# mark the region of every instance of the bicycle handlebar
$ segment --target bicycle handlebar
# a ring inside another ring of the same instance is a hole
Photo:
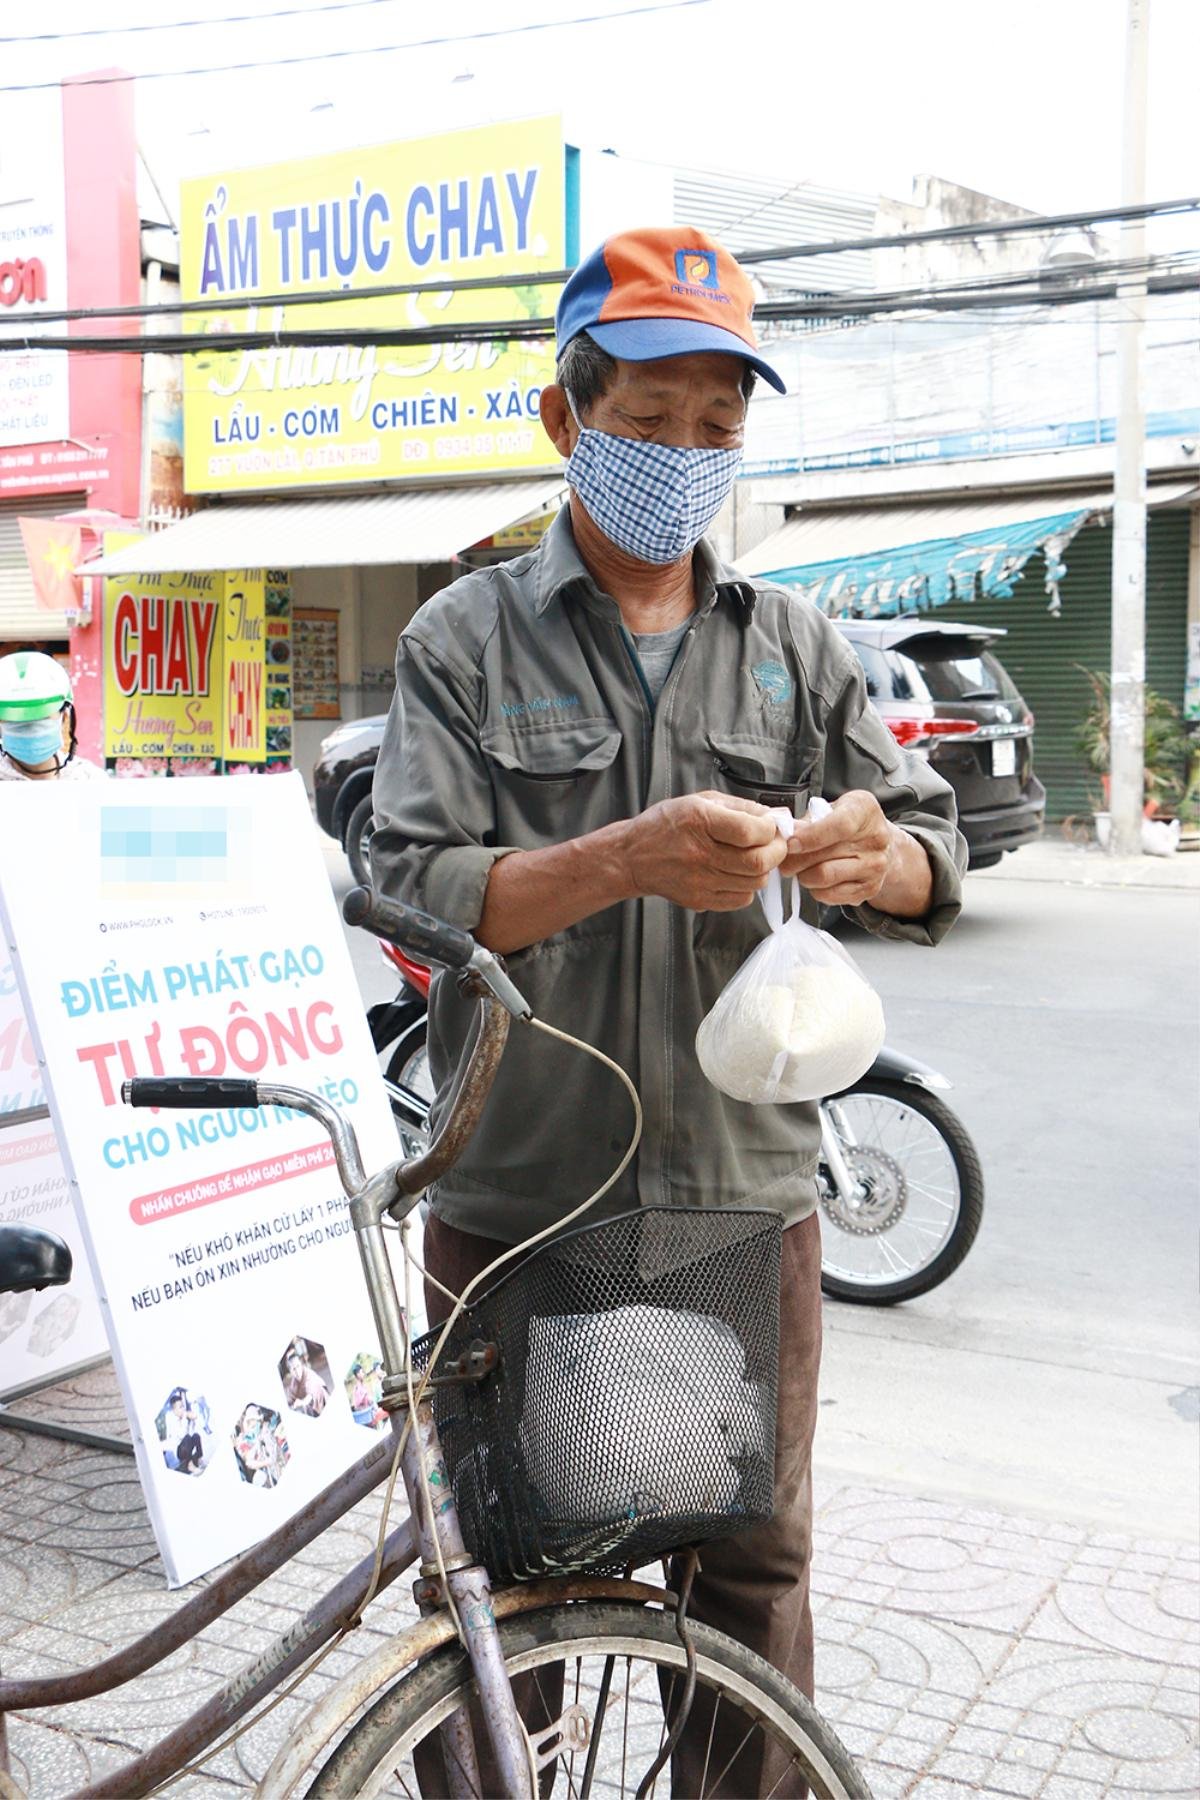
[[[463,971],[471,969],[514,1018],[527,1021],[532,1015],[529,1004],[510,979],[499,960],[468,933],[436,917],[379,895],[365,885],[352,888],[343,901],[342,912],[345,923],[365,929],[394,944],[421,961]]]
[[[476,941],[470,934],[435,917],[383,896],[364,886],[350,889],[343,902],[342,912],[345,923],[363,928],[398,945],[409,954],[423,961],[431,961],[453,969],[465,969],[477,951]]]
[[[258,1084],[256,1080],[240,1078],[221,1079],[210,1077],[150,1078],[137,1077],[124,1081],[121,1090],[123,1102],[135,1107],[182,1108],[213,1107],[257,1107],[259,1103]]]

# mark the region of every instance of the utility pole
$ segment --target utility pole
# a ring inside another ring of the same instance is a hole
[[[1118,406],[1112,540],[1112,637],[1110,711],[1111,854],[1140,856],[1144,774],[1146,511],[1143,376],[1143,341],[1146,277],[1143,271],[1122,282],[1118,290]],[[1122,171],[1122,205],[1141,205],[1145,198],[1147,70],[1147,48],[1150,0],[1128,0],[1126,36]],[[1143,220],[1127,221],[1121,226],[1121,257],[1144,269],[1146,231]]]

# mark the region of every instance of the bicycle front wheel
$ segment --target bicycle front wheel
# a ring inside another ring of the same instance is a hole
[[[541,1775],[542,1800],[552,1791],[568,1800],[632,1799],[661,1746],[682,1692],[687,1664],[672,1615],[622,1603],[579,1603],[509,1619],[498,1625],[509,1675],[516,1679],[528,1728],[534,1735],[573,1705],[582,1706],[588,1721],[588,1747],[560,1752],[557,1765]],[[674,1791],[699,1800],[746,1800],[752,1789],[774,1800],[786,1800],[808,1785],[815,1800],[871,1800],[870,1791],[844,1748],[808,1700],[766,1662],[724,1634],[698,1623],[688,1625],[697,1657],[696,1694],[674,1768]],[[474,1689],[467,1658],[452,1644],[422,1664],[379,1699],[345,1738],[310,1788],[310,1800],[420,1795],[413,1757],[452,1712],[470,1702]],[[662,1800],[672,1791],[672,1778],[665,1769],[654,1789]]]

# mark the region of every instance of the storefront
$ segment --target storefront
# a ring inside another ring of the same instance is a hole
[[[468,561],[515,554],[532,542],[565,493],[561,475],[526,480],[212,507],[122,549],[112,548],[92,568],[103,575],[104,656],[110,703],[106,708],[106,756],[128,775],[139,758],[146,773],[211,773],[211,760],[297,766],[307,776],[321,740],[337,721],[384,709],[390,697],[396,638],[421,603],[462,572]],[[198,607],[233,610],[233,593],[261,594],[261,746],[256,728],[254,757],[212,748],[221,707],[188,712],[189,704],[222,693],[219,633]],[[130,704],[153,724],[142,734],[115,729]],[[189,716],[214,721],[203,736],[189,729]],[[174,622],[175,607],[190,610],[193,617]],[[506,528],[528,521],[508,544]],[[246,556],[245,568],[229,569],[237,553]],[[152,656],[145,656],[146,631],[151,633]]]
[[[396,637],[418,606],[472,562],[516,553],[535,539],[564,494],[560,465],[538,422],[539,390],[553,375],[553,340],[492,337],[402,347],[337,342],[339,329],[455,325],[552,314],[557,290],[532,278],[576,260],[577,160],[564,146],[559,119],[542,117],[207,177],[184,184],[181,224],[181,298],[212,303],[213,312],[186,316],[204,343],[184,359],[184,483],[199,510],[137,545],[110,546],[90,570],[105,579],[106,666],[114,657],[113,607],[172,597],[167,584],[256,570],[273,597],[265,615],[264,765],[291,755],[306,774],[330,722],[382,709],[390,694]],[[188,771],[187,733],[163,728],[141,747],[108,731],[107,756],[127,774],[137,759],[178,775]],[[233,330],[326,330],[330,341],[307,346],[222,350],[219,341]],[[304,302],[304,295],[422,283],[427,289],[392,299]],[[512,287],[454,289],[455,280],[511,275]],[[154,657],[143,672],[166,680]],[[164,721],[164,709],[147,705],[146,716]]]
[[[1098,782],[1077,746],[1077,732],[1092,699],[1087,671],[1106,671],[1111,663],[1112,562],[1111,485],[1077,489],[1028,484],[1022,491],[965,497],[960,493],[875,504],[807,505],[739,560],[745,570],[791,586],[833,616],[872,617],[929,610],[939,622],[984,623],[1007,633],[998,652],[1036,718],[1035,768],[1047,791],[1047,819],[1088,816],[1098,803]],[[1147,487],[1146,682],[1186,716],[1189,642],[1200,642],[1200,489],[1192,471],[1175,480],[1167,470]]]

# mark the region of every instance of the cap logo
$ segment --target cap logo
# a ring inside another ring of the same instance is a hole
[[[718,290],[719,286],[716,255],[706,250],[685,248],[676,251],[674,260],[676,280],[683,285]]]

